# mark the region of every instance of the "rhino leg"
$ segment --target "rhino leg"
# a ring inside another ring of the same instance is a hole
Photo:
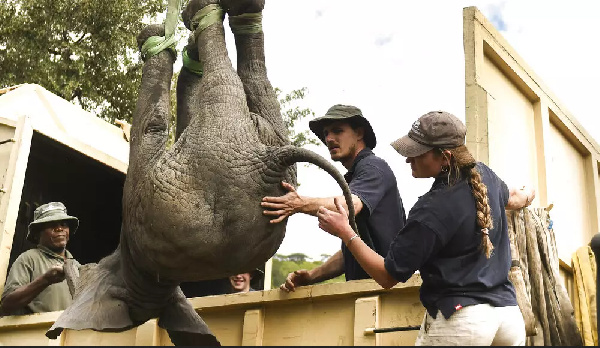
[[[199,60],[203,67],[203,76],[197,93],[203,97],[202,102],[195,101],[199,107],[193,117],[209,117],[213,122],[219,120],[232,121],[232,117],[248,116],[249,113],[242,84],[239,77],[233,68],[227,52],[223,24],[223,17],[217,18],[215,12],[211,13],[208,17],[213,21],[207,28],[197,28],[193,17],[209,5],[218,5],[219,0],[190,0],[182,13],[183,22],[189,29],[193,30],[196,37],[196,46]],[[193,119],[189,122],[195,132],[203,128],[203,124],[201,124]]]
[[[289,144],[287,129],[281,116],[280,106],[273,88],[267,76],[267,71],[265,62],[264,35],[262,28],[262,11],[264,7],[264,0],[247,0],[241,1],[221,0],[221,4],[227,10],[230,27],[235,37],[237,56],[237,72],[243,84],[247,99],[247,103],[250,111],[262,118],[270,124],[276,136],[273,140],[260,137],[266,145],[279,146]]]
[[[190,122],[193,115],[197,114],[198,106],[202,98],[199,86],[202,78],[201,65],[196,47],[194,35],[192,34],[187,45],[184,50],[184,54],[186,54],[189,60],[191,66],[186,66],[185,62],[180,71],[177,82],[177,114],[175,140],[179,138]]]
[[[171,80],[173,73],[173,65],[175,58],[171,51],[165,50],[155,55],[147,58],[144,64],[140,89],[132,123],[130,146],[129,165],[125,188],[132,186],[138,175],[153,167],[160,155],[164,151],[168,138],[168,123],[170,111],[170,94]],[[150,36],[164,36],[164,25],[148,25],[138,36],[137,41],[140,48]]]

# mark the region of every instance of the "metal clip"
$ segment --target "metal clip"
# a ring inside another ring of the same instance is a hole
[[[363,334],[366,336],[373,335],[377,333],[384,333],[402,331],[407,331],[420,330],[420,325],[418,326],[406,326],[400,327],[378,328],[367,328],[365,329]]]

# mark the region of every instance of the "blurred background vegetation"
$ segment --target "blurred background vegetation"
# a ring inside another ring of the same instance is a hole
[[[331,255],[322,254],[320,260],[314,260],[302,253],[293,253],[288,255],[276,254],[273,256],[272,279],[271,288],[278,288],[285,280],[289,273],[302,269],[311,270],[323,264]],[[322,283],[327,283],[344,282],[345,280],[344,274],[340,276],[329,280]]]

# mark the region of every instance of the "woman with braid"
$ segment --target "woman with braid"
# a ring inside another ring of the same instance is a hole
[[[321,207],[318,212],[320,228],[342,239],[362,267],[384,288],[389,288],[400,282],[405,282],[419,269],[422,280],[420,298],[426,312],[417,340],[416,345],[525,345],[525,325],[517,303],[514,287],[508,277],[511,264],[510,246],[505,209],[519,209],[529,205],[535,196],[534,190],[509,190],[504,182],[486,165],[475,161],[465,145],[466,128],[460,120],[447,112],[436,111],[427,113],[414,122],[408,134],[392,143],[392,147],[407,159],[415,178],[435,178],[432,188],[417,201],[411,210],[404,228],[396,235],[385,258],[373,252],[348,225],[347,212],[336,202],[337,212]]]

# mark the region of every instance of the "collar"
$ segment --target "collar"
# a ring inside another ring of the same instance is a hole
[[[42,245],[37,245],[37,249],[38,249],[43,253],[53,258],[63,260],[63,257],[60,255],[54,252],[48,248]],[[65,250],[65,258],[68,259],[73,259],[73,257],[71,253],[67,250]]]
[[[366,147],[362,149],[356,157],[353,163],[351,168],[344,176],[347,182],[349,182],[350,178],[352,177],[353,173],[354,172],[358,162],[367,157],[374,154],[370,148]]]
[[[465,180],[464,176],[461,175],[461,176],[457,178],[457,174],[453,172],[449,179],[448,174],[447,172],[445,173],[440,173],[435,179],[432,185],[431,190],[431,191],[439,189],[442,189],[449,186],[448,182],[450,179],[450,182],[454,182],[453,186],[454,186]]]

